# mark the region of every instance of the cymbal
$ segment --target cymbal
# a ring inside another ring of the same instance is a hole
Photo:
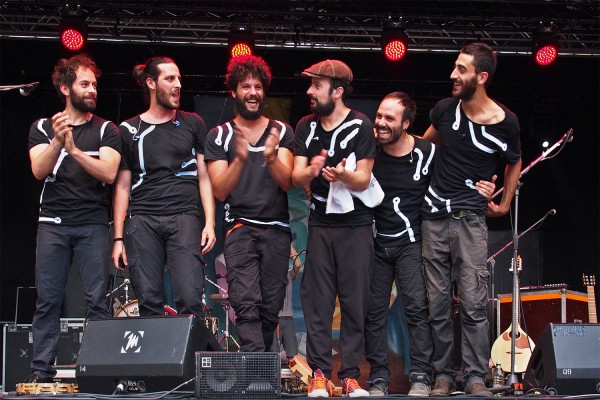
[[[214,294],[209,294],[208,297],[211,301],[216,302],[227,302],[228,300],[228,294],[224,293],[225,294],[217,293],[212,293]]]

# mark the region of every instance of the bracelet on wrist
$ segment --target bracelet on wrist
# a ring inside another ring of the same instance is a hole
[[[114,237],[113,242],[117,242],[119,241],[123,242],[125,240],[121,237],[117,238],[115,238]]]

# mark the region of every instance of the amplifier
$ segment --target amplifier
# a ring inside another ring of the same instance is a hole
[[[543,332],[529,362],[525,376],[524,381],[528,388],[542,388],[563,395],[586,395],[596,398],[600,395],[600,324],[549,324]]]
[[[220,352],[196,352],[196,378],[195,395],[197,399],[273,399],[281,397],[281,359],[279,353],[269,352],[236,352],[232,353]]]
[[[80,392],[111,394],[119,386],[123,392],[141,393],[173,390],[194,377],[194,352],[207,349],[209,334],[203,321],[192,315],[179,315],[175,316],[162,316],[127,318],[116,318],[101,320],[88,320],[76,367],[76,376]],[[184,387],[179,390],[191,390],[193,386],[189,383],[189,389]]]
[[[31,324],[5,324],[3,327],[3,357],[2,384],[5,391],[14,391],[17,383],[20,383],[28,377],[31,373],[30,362],[31,364],[33,349],[33,337]],[[55,366],[72,366],[76,363],[83,335],[84,326],[83,319],[61,319],[60,334],[57,351],[57,356],[55,362]]]

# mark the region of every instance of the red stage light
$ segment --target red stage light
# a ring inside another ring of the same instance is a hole
[[[404,29],[404,24],[401,22],[396,22],[387,20],[384,27],[381,38],[381,48],[386,58],[391,61],[397,61],[401,59],[406,55],[408,48],[408,37]]]
[[[232,58],[245,55],[250,55],[252,54],[252,50],[250,46],[247,44],[242,42],[240,43],[232,44],[230,52]]]
[[[552,64],[558,57],[559,42],[555,35],[558,27],[551,23],[540,22],[535,33],[532,34],[532,55],[539,66],[546,66]]]
[[[254,44],[254,40],[252,32],[252,28],[246,25],[238,25],[231,28],[228,39],[228,44],[230,55],[232,58],[244,55],[251,55],[253,52]]]
[[[386,44],[384,49],[384,53],[387,59],[391,61],[396,61],[401,59],[406,53],[406,46],[404,42],[400,40],[393,40]]]
[[[558,53],[557,48],[551,45],[547,45],[539,49],[535,55],[535,59],[538,64],[542,66],[548,65],[555,61],[557,57]]]
[[[64,16],[59,26],[59,33],[62,44],[68,49],[72,51],[76,51],[82,49],[85,45],[87,37],[87,25],[82,15],[80,15],[80,10],[76,11],[69,11],[70,14]]]
[[[67,29],[62,33],[61,38],[62,44],[68,49],[73,51],[80,50],[84,46],[85,42],[83,35],[78,31],[74,29]]]

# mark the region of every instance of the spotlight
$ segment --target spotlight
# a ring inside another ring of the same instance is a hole
[[[254,45],[254,40],[252,30],[248,25],[237,25],[232,27],[229,36],[228,40],[228,44],[230,55],[233,58],[244,55],[250,55],[253,53]]]
[[[534,33],[532,41],[532,54],[537,64],[543,66],[549,65],[555,61],[558,55],[559,43],[555,36],[555,25],[552,23],[546,24],[540,22],[536,32]]]
[[[74,11],[67,6],[62,12],[62,20],[59,25],[59,34],[63,45],[68,49],[74,51],[80,50],[84,47],[87,36],[87,26],[82,11],[79,6]]]
[[[403,22],[396,22],[389,20],[385,23],[381,39],[381,47],[386,58],[391,61],[398,61],[404,57],[408,48],[408,37],[406,34]]]

